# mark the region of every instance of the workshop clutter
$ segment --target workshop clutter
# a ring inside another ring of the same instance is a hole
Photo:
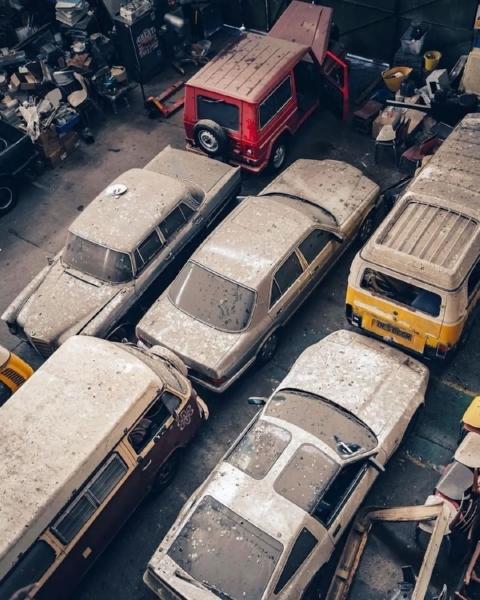
[[[41,132],[40,136],[37,139],[35,145],[38,151],[48,166],[52,167],[56,167],[76,150],[80,146],[80,142],[78,134],[72,130],[59,134],[56,130],[54,126],[50,126],[50,128]]]

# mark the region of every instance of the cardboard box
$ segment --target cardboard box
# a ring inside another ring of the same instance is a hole
[[[54,168],[60,165],[62,161],[67,158],[67,153],[64,147],[60,145],[60,148],[48,156],[45,156],[45,161],[48,166]]]
[[[76,149],[80,146],[80,143],[77,132],[70,130],[62,134],[59,134],[59,137],[61,144],[65,149],[69,155]]]
[[[39,137],[35,142],[36,146],[40,153],[44,157],[48,157],[61,148],[61,143],[58,134],[53,126],[48,130],[42,131]]]
[[[37,83],[34,76],[29,73],[24,74],[22,73],[14,73],[11,77],[10,82],[14,91],[23,90],[33,90],[37,88]]]

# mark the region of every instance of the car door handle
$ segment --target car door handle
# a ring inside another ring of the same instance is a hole
[[[143,472],[147,470],[150,466],[152,463],[152,459],[150,459],[146,465],[141,468],[142,473]]]
[[[279,309],[275,315],[275,317],[276,317],[282,313],[283,312],[283,308],[280,309],[280,311]]]
[[[314,268],[313,273],[315,273],[319,270],[320,266],[321,265],[318,265]]]
[[[172,259],[173,257],[173,253],[171,252],[165,257],[164,261],[168,261]]]
[[[332,532],[332,537],[336,537],[340,531],[341,529],[341,524],[338,524],[333,533]]]
[[[199,216],[194,217],[192,221],[195,224],[201,224],[199,223],[203,222],[203,216],[199,215]]]

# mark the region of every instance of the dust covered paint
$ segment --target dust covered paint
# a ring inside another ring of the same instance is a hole
[[[160,344],[177,353],[190,369],[193,380],[217,392],[222,392],[246,370],[261,353],[265,363],[272,351],[272,339],[327,273],[360,232],[361,228],[376,206],[379,192],[378,186],[363,176],[358,169],[337,161],[298,160],[256,197],[248,197],[217,228],[195,253],[174,282],[151,308],[137,326],[137,337],[146,344]]]
[[[148,586],[162,598],[167,590],[188,600],[211,599],[219,596],[239,600],[245,597],[266,600],[280,596],[286,599],[297,598],[304,592],[314,575],[329,559],[342,532],[353,517],[378,474],[367,458],[373,455],[380,464],[385,464],[399,444],[413,415],[423,402],[429,371],[422,365],[372,339],[363,344],[363,337],[351,332],[338,331],[306,350],[274,392],[262,413],[253,420],[203,485],[192,496],[149,563],[144,579]],[[301,566],[290,578],[283,575],[283,569],[295,543],[301,539],[308,549]],[[308,404],[301,419],[295,417],[295,411],[303,410],[299,404],[289,410],[287,404],[293,400],[299,403],[302,396]],[[347,475],[358,478],[354,487],[349,487]],[[357,366],[352,370],[354,355]]]
[[[179,252],[206,226],[236,193],[240,185],[240,170],[223,164],[215,163],[207,158],[167,147],[143,169],[132,169],[116,179],[114,183],[126,185],[125,193],[114,196],[101,192],[70,227],[65,247],[30,285],[15,299],[2,316],[13,332],[33,345],[46,358],[70,336],[80,333],[106,337],[137,304],[139,299]]]

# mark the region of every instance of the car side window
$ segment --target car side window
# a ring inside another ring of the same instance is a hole
[[[286,562],[283,570],[274,589],[274,594],[277,595],[293,577],[314,549],[318,542],[316,538],[307,528],[303,528],[294,544],[290,554]]]
[[[468,279],[468,294],[469,300],[473,294],[477,291],[478,286],[480,282],[480,261],[478,261],[471,272]]]
[[[170,239],[183,227],[194,211],[187,205],[182,203],[170,213],[159,226],[160,230],[166,241]]]
[[[307,264],[311,264],[327,245],[330,240],[330,233],[318,229],[314,229],[300,245],[299,248],[307,263]]]
[[[0,585],[0,598],[10,598],[18,591],[30,585],[38,582],[55,562],[56,558],[55,550],[44,540],[40,539],[34,543],[28,551],[23,555]]]
[[[103,465],[84,487],[80,493],[72,503],[62,512],[60,516],[52,525],[51,530],[60,541],[65,544],[69,544],[79,532],[115,487],[126,474],[128,470],[127,465],[119,455],[114,452]]]
[[[160,394],[155,402],[147,412],[134,426],[129,434],[128,439],[132,447],[137,454],[141,454],[148,444],[159,432],[172,415],[179,407],[181,403],[181,399],[167,390]]]
[[[286,260],[275,273],[273,283],[270,302],[270,307],[290,288],[303,272],[301,264],[296,253],[292,252]]]
[[[316,518],[323,524],[328,527],[334,519],[346,501],[357,484],[369,467],[369,463],[368,458],[347,464],[341,469],[325,492],[319,503],[314,510],[313,515]]]
[[[259,105],[259,123],[260,129],[263,129],[273,118],[288,102],[292,97],[292,85],[290,75]]]
[[[163,244],[157,232],[154,231],[141,243],[134,253],[137,272],[141,271],[160,250]]]

